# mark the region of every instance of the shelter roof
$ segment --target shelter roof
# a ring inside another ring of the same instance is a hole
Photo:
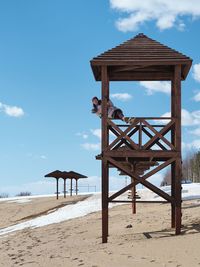
[[[181,65],[181,72],[182,80],[186,79],[188,73],[192,63],[192,59],[189,57],[177,51],[150,38],[143,34],[139,34],[131,39],[105,52],[94,58],[90,61],[94,76],[97,81],[101,81],[101,66],[108,65],[109,81],[150,80],[172,80],[174,71],[174,65]]]

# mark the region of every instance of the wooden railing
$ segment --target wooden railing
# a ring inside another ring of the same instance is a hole
[[[108,119],[107,121],[109,129],[110,134],[109,135],[110,138],[109,143],[107,150],[125,149],[140,150],[161,150],[165,151],[170,150],[170,151],[175,150],[175,146],[173,143],[173,130],[175,127],[175,119],[168,117],[140,117],[134,119],[133,123],[129,124],[115,124],[113,120]],[[113,141],[113,136],[115,137]]]

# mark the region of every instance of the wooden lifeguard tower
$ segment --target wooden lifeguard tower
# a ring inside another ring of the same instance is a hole
[[[106,244],[108,235],[108,208],[109,202],[120,202],[115,199],[120,195],[140,183],[164,199],[165,202],[171,203],[171,227],[174,228],[177,235],[181,233],[181,178],[182,174],[181,143],[181,81],[185,80],[192,64],[192,59],[156,41],[149,38],[143,34],[138,34],[136,37],[92,59],[90,63],[96,81],[101,81],[102,105],[102,154],[96,157],[102,161],[102,242]],[[113,120],[108,119],[107,110],[107,102],[109,99],[109,85],[110,81],[171,81],[171,117],[143,117],[135,118],[134,122],[129,125],[125,124],[116,124]],[[131,183],[112,195],[109,195],[109,167],[115,167],[123,173],[131,177],[132,181]],[[171,187],[171,194],[168,194],[148,181],[148,178],[170,165],[172,178]],[[108,137],[111,131],[116,137],[114,141]],[[136,200],[128,200],[132,202]]]

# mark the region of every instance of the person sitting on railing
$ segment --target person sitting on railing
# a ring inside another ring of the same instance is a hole
[[[125,117],[121,109],[115,107],[111,100],[110,99],[107,103],[108,113],[108,118],[113,119],[119,119],[127,123],[133,123],[134,119],[133,118],[129,118]],[[94,113],[101,118],[102,114],[102,102],[103,101],[99,100],[96,96],[92,98],[93,107],[92,112],[93,113]]]

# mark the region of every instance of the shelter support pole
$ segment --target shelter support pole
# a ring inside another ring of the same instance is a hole
[[[78,195],[78,179],[76,179],[76,195]]]
[[[108,147],[109,143],[109,132],[107,120],[107,103],[109,99],[109,80],[107,66],[102,66],[101,69],[102,75],[101,73],[102,81],[102,118],[101,122],[102,126],[102,241],[103,243],[107,243],[108,231],[108,210],[109,184],[109,166],[108,161],[105,155],[104,154],[105,149]]]
[[[72,178],[69,180],[71,180],[70,183],[70,196],[72,196]]]
[[[174,75],[172,83],[172,105],[171,109],[172,117],[175,118],[175,126],[173,136],[174,134],[172,142],[173,140],[175,147],[175,148],[179,155],[175,162],[172,166],[172,194],[174,194],[175,202],[175,206],[172,206],[172,226],[175,226],[175,232],[177,235],[180,234],[181,230],[181,201],[182,203],[181,194],[181,189],[182,169],[181,148],[181,65],[176,65],[174,69]]]
[[[58,186],[59,178],[56,178],[56,197],[58,200],[58,194],[59,192],[58,189],[59,191]]]
[[[64,198],[66,198],[66,179],[64,179]]]

